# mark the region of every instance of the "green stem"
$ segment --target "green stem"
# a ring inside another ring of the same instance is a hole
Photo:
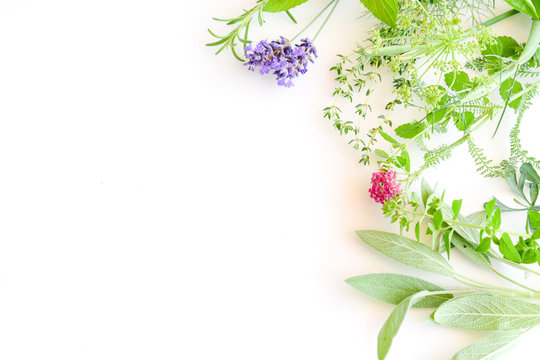
[[[332,4],[339,0],[331,0],[312,20],[298,33],[289,41],[292,42],[296,39],[316,21]]]
[[[370,53],[370,57],[389,56],[393,56],[403,54],[408,52],[414,50],[416,55],[424,53],[427,49],[428,45],[435,46],[440,45],[442,41],[435,41],[430,44],[421,45],[417,44],[413,45],[398,45],[386,46],[371,54]],[[518,13],[520,13],[516,10],[512,9],[489,20],[488,20],[481,24],[470,29],[463,34],[467,37],[477,32],[483,27],[489,27],[497,23]]]
[[[316,41],[315,40],[321,32],[325,26],[335,10],[339,2],[339,0],[335,0],[334,5],[327,16],[317,32],[313,38],[313,41]]]
[[[512,279],[497,271],[497,270],[490,266],[490,268],[494,273],[507,281],[508,281],[516,285],[532,292],[540,294],[540,291],[538,291],[520,283]]]

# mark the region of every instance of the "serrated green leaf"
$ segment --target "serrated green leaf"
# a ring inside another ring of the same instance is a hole
[[[279,12],[286,11],[297,6],[302,4],[308,1],[309,0],[269,0],[266,4],[263,9],[266,12]]]
[[[367,9],[378,19],[388,25],[392,27],[396,25],[399,8],[397,0],[360,0]]]
[[[444,289],[436,285],[421,279],[405,275],[386,273],[381,274],[369,274],[350,278],[346,280],[346,283],[368,296],[387,303],[396,305],[408,297],[423,290],[434,291],[443,291]],[[436,295],[428,296],[414,305],[414,307],[421,308],[433,308],[452,298],[452,294]]]
[[[364,230],[356,232],[362,241],[376,250],[394,260],[404,264],[418,269],[435,273],[447,276],[452,276],[454,272],[450,264],[439,254],[427,246],[423,244],[396,234],[372,230]]]
[[[468,74],[462,71],[456,71],[450,72],[445,74],[444,77],[446,85],[451,89],[458,92],[468,89],[472,87],[472,83],[469,78]]]
[[[419,301],[430,293],[427,291],[422,291],[403,300],[393,311],[388,318],[379,332],[378,339],[378,360],[384,360],[390,349],[393,339],[399,330],[406,315],[411,306],[418,301]]]
[[[475,117],[473,113],[469,111],[468,111],[460,113],[456,113],[454,116],[454,123],[457,129],[461,131],[465,131],[470,128],[470,127],[475,121]]]
[[[453,299],[443,303],[435,312],[434,319],[438,324],[459,328],[483,331],[525,329],[540,324],[540,306],[513,298],[486,294],[474,294]]]
[[[520,82],[512,78],[508,78],[502,83],[499,88],[499,92],[503,100],[506,100],[513,95],[520,93],[524,89]],[[518,108],[522,98],[520,95],[520,97],[508,103],[508,106],[514,109]]]
[[[515,345],[518,339],[526,331],[520,330],[511,330],[509,331],[504,331],[496,332],[464,348],[455,354],[452,358],[452,360],[494,360],[508,351]]]

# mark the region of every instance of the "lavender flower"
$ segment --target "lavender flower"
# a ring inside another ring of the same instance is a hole
[[[307,72],[307,66],[309,62],[313,62],[317,55],[316,50],[312,42],[308,39],[302,39],[299,44],[291,45],[289,41],[281,36],[279,40],[268,42],[263,40],[258,43],[254,49],[250,43],[245,48],[245,55],[248,60],[244,65],[248,66],[248,69],[254,71],[259,66],[259,74],[266,74],[272,72],[276,77],[278,85],[288,87],[293,85],[292,79]]]

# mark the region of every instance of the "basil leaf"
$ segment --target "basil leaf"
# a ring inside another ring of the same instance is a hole
[[[378,19],[388,25],[392,27],[396,25],[399,8],[397,0],[360,0],[365,7]]]
[[[263,8],[264,12],[279,12],[286,11],[292,8],[302,4],[308,1],[309,0],[269,0]]]
[[[540,226],[540,213],[536,211],[529,210],[528,213],[528,217],[530,224],[532,228],[539,228]]]
[[[484,331],[525,329],[540,324],[540,306],[520,300],[508,297],[485,294],[474,294],[450,300],[442,304],[434,313],[434,319],[438,324],[459,328]]]
[[[399,330],[406,315],[411,306],[430,293],[427,291],[422,291],[403,300],[393,311],[388,318],[379,332],[378,339],[378,359],[381,360],[385,359],[391,346],[393,339]]]
[[[517,341],[519,337],[525,333],[525,331],[519,330],[512,330],[510,331],[503,331],[494,333],[462,349],[453,356],[451,360],[494,360],[508,351]]]
[[[394,260],[404,264],[418,269],[435,273],[447,276],[452,276],[454,272],[450,264],[441,255],[422,243],[417,242],[396,234],[371,230],[356,231],[362,241],[376,250]]]
[[[351,285],[355,289],[372,298],[391,304],[397,305],[408,297],[423,290],[434,291],[441,291],[445,289],[421,279],[405,275],[388,273],[381,273],[379,274],[370,274],[353,277],[345,280],[347,284]],[[421,308],[432,308],[437,307],[454,296],[450,294],[428,296],[414,305],[414,307]]]

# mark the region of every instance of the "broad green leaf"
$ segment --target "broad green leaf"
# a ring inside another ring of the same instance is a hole
[[[534,19],[540,19],[540,2],[537,0],[505,0],[510,6],[519,11],[530,16]]]
[[[504,354],[512,348],[516,343],[518,339],[526,331],[520,330],[511,330],[509,331],[504,331],[496,332],[464,348],[455,354],[451,360],[493,360]]]
[[[507,79],[500,85],[499,92],[503,100],[506,100],[513,95],[520,93],[524,89],[520,82],[512,78]],[[508,106],[514,109],[518,109],[522,96],[508,103]]]
[[[434,313],[434,319],[438,324],[459,328],[484,331],[525,329],[540,324],[540,307],[539,305],[508,297],[485,294],[474,294],[450,300],[442,304]]]
[[[515,55],[519,52],[520,52],[522,48],[514,38],[507,36],[500,36],[496,38],[498,39],[497,40],[501,45],[501,51],[499,55],[503,57],[509,58]]]
[[[404,264],[418,269],[443,275],[450,276],[454,274],[452,267],[441,255],[425,245],[397,234],[371,230],[364,230],[356,232],[362,241],[376,250],[394,260]]]
[[[474,246],[461,237],[459,234],[454,233],[452,239],[452,243],[457,249],[474,262],[479,265],[486,268],[491,268],[491,262],[488,256],[475,250]]]
[[[458,92],[464,90],[468,89],[472,87],[472,83],[469,78],[468,74],[462,71],[455,71],[453,72],[446,73],[444,77],[446,85],[453,90]]]
[[[501,253],[505,258],[515,262],[520,263],[521,261],[521,257],[519,253],[513,244],[511,239],[507,233],[505,233],[501,236],[499,244],[499,250]]]
[[[395,131],[397,135],[403,138],[409,139],[414,137],[426,129],[427,125],[423,122],[419,121],[416,121],[416,122],[404,124],[396,128]]]
[[[368,296],[387,303],[397,305],[408,297],[423,290],[434,291],[443,291],[444,289],[436,285],[418,278],[405,275],[386,273],[381,274],[369,274],[350,278],[344,281],[354,288]],[[428,296],[414,305],[414,307],[423,308],[433,308],[452,298],[451,294],[438,295]]]
[[[297,6],[302,4],[308,1],[309,0],[268,0],[268,1],[264,7],[263,10],[267,12],[279,12],[286,11]]]
[[[381,21],[388,25],[392,27],[396,25],[399,8],[397,0],[360,0],[367,9],[377,18]]]
[[[429,291],[423,291],[408,297],[401,302],[399,304],[390,315],[379,332],[378,339],[378,359],[381,360],[385,359],[391,346],[393,339],[399,330],[404,319],[408,311],[413,304],[419,301],[425,296],[429,295]]]
[[[528,213],[528,218],[530,222],[531,227],[534,228],[539,228],[540,226],[540,213],[536,211],[529,210]]]

